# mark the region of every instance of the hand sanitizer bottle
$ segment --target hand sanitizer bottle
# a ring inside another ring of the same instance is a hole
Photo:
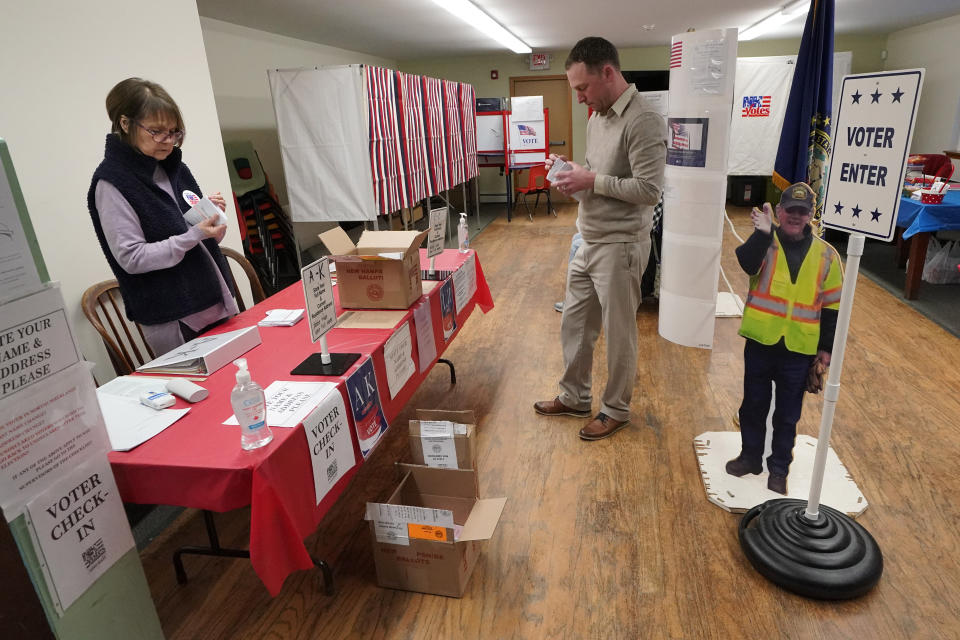
[[[245,358],[238,358],[232,363],[238,367],[236,375],[236,384],[231,393],[231,405],[241,428],[241,447],[245,450],[251,450],[268,444],[273,438],[271,431],[266,422],[266,411],[265,396],[262,388],[252,380],[247,368],[247,362]]]
[[[467,253],[469,246],[469,236],[466,213],[460,213],[460,221],[457,228],[458,234],[459,253]]]

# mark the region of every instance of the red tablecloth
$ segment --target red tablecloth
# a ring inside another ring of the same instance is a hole
[[[350,420],[357,464],[339,480],[319,504],[315,504],[312,469],[304,427],[272,429],[275,438],[267,446],[250,452],[241,450],[239,428],[221,424],[232,414],[228,396],[235,383],[234,367],[225,367],[200,383],[211,392],[207,399],[192,406],[179,400],[176,408],[191,407],[190,413],[160,434],[132,451],[108,454],[123,501],[140,503],[177,505],[221,512],[251,505],[250,544],[251,564],[271,594],[276,596],[289,573],[314,566],[303,543],[344,490],[362,462],[355,431]],[[293,327],[260,327],[262,344],[245,354],[254,379],[264,387],[274,380],[335,380],[347,406],[345,379],[372,354],[384,413],[388,423],[393,421],[433,367],[414,373],[394,399],[390,400],[382,347],[394,330],[333,328],[327,335],[329,352],[360,352],[362,358],[341,378],[314,376],[291,376],[289,372],[309,354],[321,350],[311,342],[307,318]],[[215,334],[256,324],[270,308],[302,308],[304,304],[302,285],[298,282],[218,327]],[[494,307],[492,297],[478,259],[476,264],[476,291],[469,303],[457,311],[457,334],[477,304],[485,313]],[[438,358],[456,335],[443,339],[438,286],[424,296],[429,301]],[[435,258],[437,270],[457,270],[471,255],[448,250]],[[418,363],[415,328],[411,326],[414,362]],[[402,322],[411,322],[417,302],[413,304]],[[420,250],[423,269],[428,266],[425,250]]]

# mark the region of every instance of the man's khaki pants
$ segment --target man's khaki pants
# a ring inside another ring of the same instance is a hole
[[[567,286],[561,328],[561,338],[565,371],[560,381],[560,402],[573,409],[590,411],[592,402],[591,377],[594,347],[602,327],[606,338],[608,379],[599,410],[616,421],[628,420],[630,403],[637,367],[637,332],[636,311],[641,299],[640,286],[641,265],[646,265],[650,249],[650,239],[639,242],[617,243],[583,243],[568,266]]]

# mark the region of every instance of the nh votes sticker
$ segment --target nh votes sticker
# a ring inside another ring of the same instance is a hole
[[[188,205],[192,207],[197,205],[200,201],[200,197],[196,195],[196,194],[189,190],[183,190],[182,196]]]

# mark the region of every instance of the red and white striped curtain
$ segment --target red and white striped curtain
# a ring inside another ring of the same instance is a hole
[[[405,196],[406,173],[401,150],[402,141],[399,131],[399,124],[396,71],[377,67],[367,66],[365,76],[368,96],[370,157],[376,206],[379,213],[385,215],[400,209]]]
[[[470,179],[478,175],[478,166],[476,136],[476,103],[474,87],[470,84],[460,83],[460,104],[462,129],[464,144],[464,154],[466,178]]]
[[[405,207],[412,206],[431,195],[429,188],[429,171],[424,109],[423,88],[420,76],[398,72],[401,122],[402,129],[404,158],[406,166],[407,184]]]
[[[445,121],[445,128],[447,144],[450,181],[451,186],[462,184],[467,179],[465,163],[463,136],[463,131],[461,123],[462,113],[460,106],[460,98],[459,83],[445,80],[444,85]]]
[[[449,161],[446,145],[446,134],[444,122],[444,116],[443,81],[436,78],[423,77],[422,82],[424,90],[426,133],[430,174],[430,194],[434,195],[450,188]]]

